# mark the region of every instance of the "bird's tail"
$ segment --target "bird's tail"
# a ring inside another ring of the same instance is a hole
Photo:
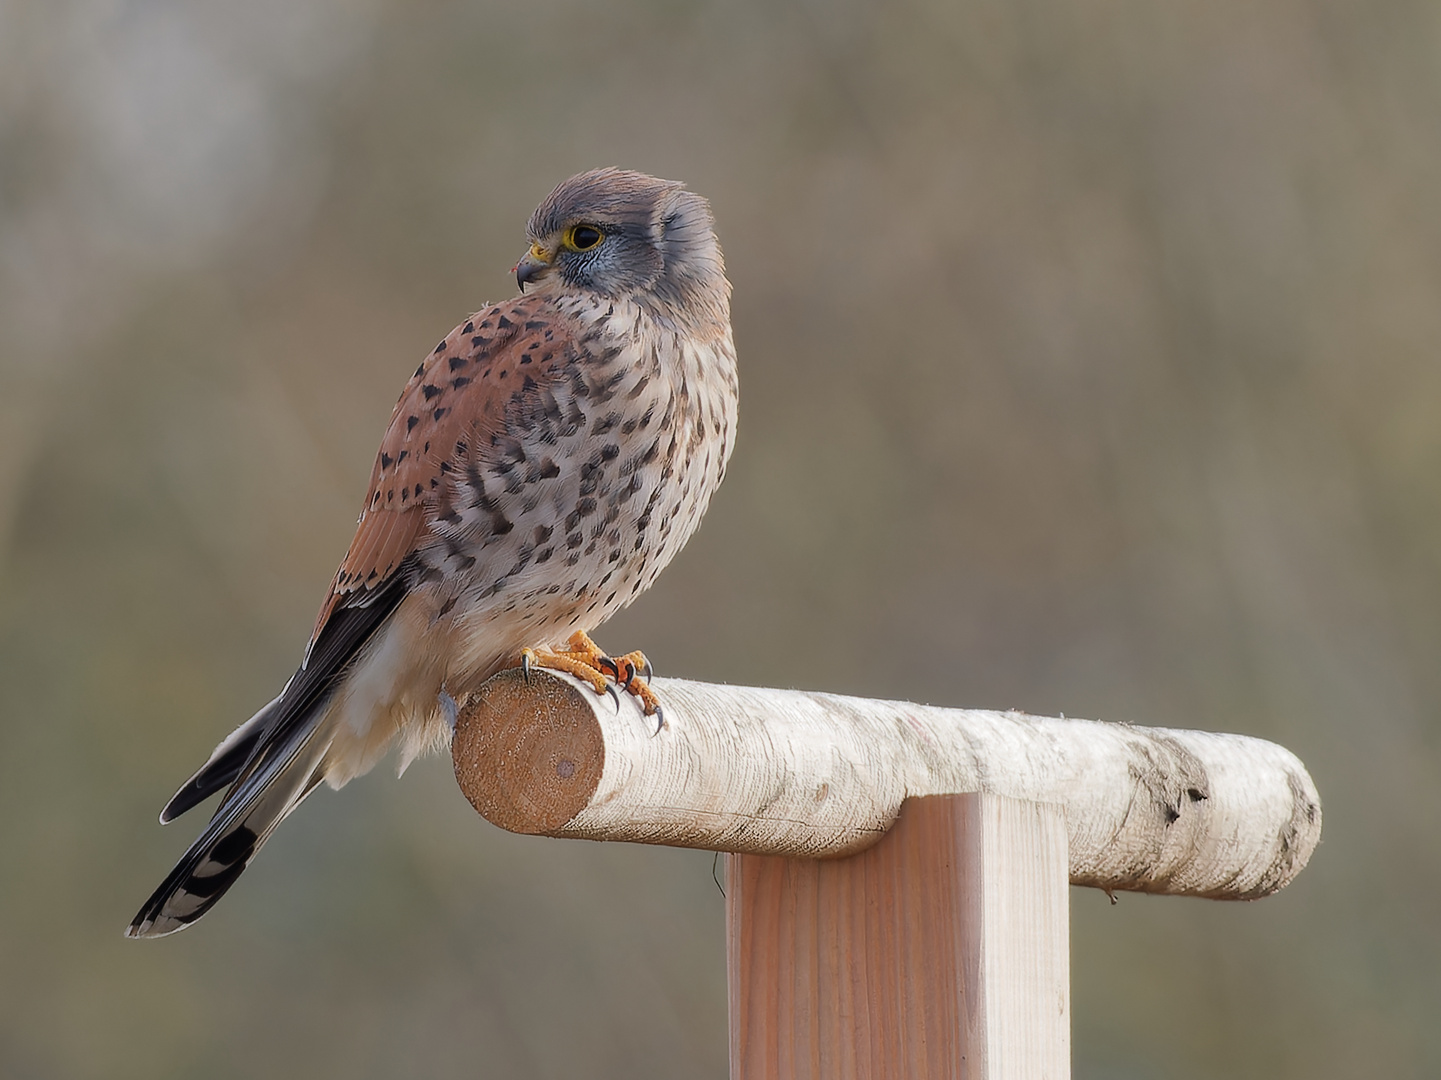
[[[203,832],[144,905],[126,931],[128,938],[159,937],[182,929],[205,914],[237,879],[276,826],[300,804],[321,779],[320,765],[331,740],[321,728],[328,701],[317,702],[313,714],[261,749],[258,758],[247,766]]]
[[[238,778],[266,733],[274,727],[284,695],[284,691],[228,736],[217,746],[208,759],[175,793],[160,813],[160,824],[168,824],[218,791],[229,786]]]
[[[235,882],[275,827],[299,805],[321,779],[324,760],[334,736],[331,706],[339,686],[375,634],[405,597],[412,564],[406,562],[384,583],[348,603],[336,606],[317,633],[305,660],[277,698],[229,735],[168,803],[160,817],[166,823],[228,784],[229,788],[209,824],[129,925],[127,937],[158,937],[180,930],[205,914]]]

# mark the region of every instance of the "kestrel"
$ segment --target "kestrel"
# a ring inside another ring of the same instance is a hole
[[[514,269],[521,295],[482,309],[450,333],[416,369],[398,402],[380,447],[355,536],[326,596],[301,665],[277,697],[227,737],[162,810],[163,824],[226,788],[207,827],[136,916],[126,934],[146,938],[181,930],[209,910],[240,875],[275,827],[323,781],[336,789],[369,770],[394,745],[403,763],[447,741],[457,710],[487,678],[507,667],[533,663],[574,672],[602,691],[619,684],[656,709],[639,653],[609,659],[585,635],[648,588],[693,533],[726,468],[736,423],[737,375],[729,312],[730,288],[708,203],[679,183],[609,168],[583,173],[561,183],[530,217],[527,252]]]

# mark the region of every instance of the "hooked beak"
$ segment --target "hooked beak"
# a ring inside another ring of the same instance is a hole
[[[550,271],[551,267],[549,254],[537,244],[533,246],[515,266],[514,271],[518,285],[523,293],[526,285],[537,281]]]

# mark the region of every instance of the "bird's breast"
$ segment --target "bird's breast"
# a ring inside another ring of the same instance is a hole
[[[433,591],[437,619],[454,622],[461,643],[454,664],[478,676],[499,652],[514,655],[523,646],[561,642],[577,629],[592,629],[649,587],[694,531],[724,471],[733,444],[736,413],[735,360],[729,332],[704,341],[656,325],[639,310],[611,304],[611,315],[594,315],[562,372],[515,395],[495,431],[476,431],[464,460],[454,469],[429,542],[422,550],[421,586]]]

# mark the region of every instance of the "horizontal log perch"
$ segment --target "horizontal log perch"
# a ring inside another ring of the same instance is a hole
[[[852,855],[876,842],[895,820],[906,797],[976,792],[1062,806],[1066,815],[1070,882],[1107,889],[1238,899],[1255,899],[1282,888],[1304,867],[1320,837],[1319,794],[1300,760],[1278,745],[1250,737],[870,700],[820,693],[716,685],[669,679],[653,680],[667,720],[661,731],[628,694],[618,704],[565,675],[513,670],[494,676],[459,713],[452,748],[457,779],[470,802],[490,821],[511,831],[560,837],[641,842],[755,854],[820,857]]]

